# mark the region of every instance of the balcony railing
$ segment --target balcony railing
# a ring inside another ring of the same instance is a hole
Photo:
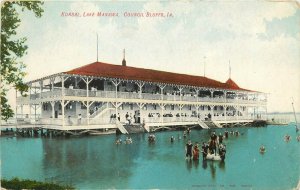
[[[183,96],[175,95],[167,95],[147,93],[125,92],[105,91],[101,91],[89,90],[88,92],[84,89],[70,89],[67,88],[63,90],[65,96],[93,97],[110,98],[131,99],[135,99],[158,100],[177,101],[200,102],[208,102],[229,103],[233,103],[254,104],[259,103],[266,104],[266,100],[252,100],[232,98],[216,97],[213,98],[209,97],[200,97],[188,95]],[[49,91],[31,95],[26,97],[18,97],[17,100],[18,103],[29,101],[29,96],[31,100],[39,99],[40,97],[47,98],[61,96],[63,92],[61,89],[56,89],[53,91]]]

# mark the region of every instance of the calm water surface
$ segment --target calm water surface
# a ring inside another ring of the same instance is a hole
[[[210,161],[202,162],[186,161],[184,157],[184,147],[187,140],[202,142],[208,140],[211,130],[193,130],[187,139],[178,140],[178,135],[182,135],[182,131],[162,132],[156,133],[157,143],[149,144],[147,140],[148,134],[132,134],[133,144],[114,145],[116,135],[90,137],[70,138],[65,139],[59,138],[11,138],[1,137],[1,168],[2,178],[10,178],[15,177],[57,182],[63,184],[71,184],[80,189],[147,188],[214,189],[291,189],[297,186],[300,176],[300,142],[296,141],[295,127],[280,127],[270,126],[263,128],[241,128],[237,129],[244,135],[237,137],[231,136],[225,142],[227,149],[225,164]],[[261,144],[266,145],[267,151],[263,156],[258,150]],[[283,140],[284,134],[290,134],[293,139],[288,143]],[[169,140],[172,135],[176,137],[176,141],[172,145]],[[223,129],[216,129],[217,133],[225,131]],[[124,140],[126,136],[121,136]]]

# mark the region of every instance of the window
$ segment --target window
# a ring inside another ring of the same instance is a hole
[[[71,110],[72,108],[72,104],[70,103],[69,102],[66,106],[66,108],[67,110]]]
[[[81,101],[81,109],[86,109],[86,107]]]
[[[44,111],[48,110],[48,104],[46,103],[43,104],[43,109]]]
[[[174,105],[171,105],[171,110],[174,110]]]

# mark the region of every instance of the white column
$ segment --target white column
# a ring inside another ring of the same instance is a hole
[[[41,80],[40,82],[39,80],[40,90],[40,100],[42,98],[43,84],[43,80]]]
[[[145,83],[143,82],[136,82],[137,86],[138,84],[139,90],[139,97],[141,100],[142,96],[142,87],[143,87]]]
[[[54,95],[54,90],[55,76],[54,78],[50,78],[51,88],[52,98]]]
[[[21,104],[21,118],[25,118],[23,116],[23,104]]]
[[[182,123],[182,108],[185,106],[181,104],[180,106],[179,104],[180,112],[180,120]]]
[[[89,111],[90,105],[88,100],[86,103],[86,113],[87,125],[89,125]],[[88,84],[87,83],[87,85],[88,85]],[[88,95],[88,94],[87,93],[87,95]]]
[[[50,102],[52,109],[52,119],[54,122],[55,114],[55,102],[53,101]]]
[[[223,106],[224,110],[224,113],[225,121],[227,121],[227,106]]]
[[[161,91],[161,100],[163,100],[163,89],[167,86],[165,85],[159,85],[159,87]]]
[[[65,108],[64,101],[65,100],[61,101],[62,113],[62,118],[63,128],[65,125]]]
[[[214,90],[210,90],[211,94],[211,98],[213,98],[213,96]]]
[[[182,101],[182,92],[183,88],[182,87],[178,87],[180,94],[180,101]]]
[[[64,90],[64,80],[65,82],[64,76],[61,77],[61,82],[62,84],[61,85],[62,91],[60,92],[63,94],[61,94],[63,98],[65,94],[64,92],[65,88]]]
[[[115,86],[115,98],[118,98],[117,93],[117,88],[120,83],[120,79],[119,81],[112,81],[112,82]]]
[[[211,108],[211,120],[213,120],[214,116],[214,107],[216,106],[212,105],[210,106]]]

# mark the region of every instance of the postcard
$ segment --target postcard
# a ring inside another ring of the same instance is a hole
[[[1,5],[1,187],[7,189],[23,188],[30,189],[50,188],[55,189],[247,189],[300,189],[300,134],[300,16],[299,2],[293,1],[97,1],[3,1]]]

